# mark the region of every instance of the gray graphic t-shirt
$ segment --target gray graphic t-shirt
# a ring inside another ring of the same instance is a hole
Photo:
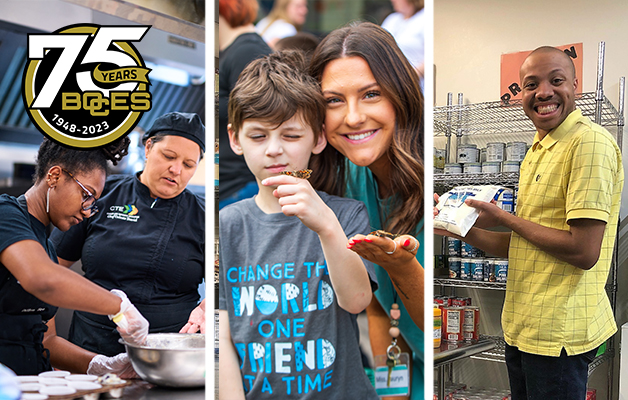
[[[228,311],[232,338],[239,358],[243,383],[247,399],[379,399],[364,371],[358,344],[359,336],[356,317],[339,307],[330,279],[319,238],[296,217],[289,217],[283,214],[264,214],[252,199],[247,199],[226,207],[220,211],[220,270],[219,309]],[[367,234],[370,230],[366,209],[363,203],[318,192],[323,201],[334,211],[348,238],[358,233]],[[373,266],[369,261],[364,261],[374,291],[377,286]]]

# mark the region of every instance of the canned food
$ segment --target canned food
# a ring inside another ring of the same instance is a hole
[[[448,251],[448,255],[451,256],[458,257],[461,255],[461,251],[462,241],[459,239],[451,237],[447,237]]]
[[[442,255],[435,255],[434,258],[434,268],[438,269],[441,268],[445,268],[445,257]]]
[[[487,161],[487,149],[485,148],[481,148],[480,151],[480,157],[479,161],[482,163]]]
[[[467,259],[463,258],[461,262],[460,279],[465,280],[471,280],[472,276],[472,264],[471,259]]]
[[[447,174],[458,174],[462,173],[462,165],[457,163],[449,163],[444,165],[444,173]]]
[[[501,162],[490,162],[486,161],[488,162],[483,162],[481,168],[482,173],[499,173],[501,170]]]
[[[503,283],[507,281],[508,265],[508,260],[506,259],[495,259],[494,262],[494,268],[497,282],[501,282]]]
[[[446,150],[444,149],[440,149],[434,148],[434,167],[436,168],[443,169],[445,165],[446,159]]]
[[[520,162],[518,161],[504,161],[502,164],[502,172],[519,172]]]
[[[472,298],[468,297],[454,297],[451,302],[451,306],[462,307],[471,305]]]
[[[496,205],[506,212],[513,213],[514,211],[514,195],[512,190],[507,189],[502,191],[496,199]]]
[[[483,258],[485,254],[484,251],[465,242],[462,242],[461,251],[461,257],[476,258]]]
[[[496,282],[496,278],[494,266],[494,260],[490,259],[486,259],[485,261],[484,268],[483,281],[488,282]]]
[[[479,327],[480,311],[479,307],[475,306],[464,306],[463,332],[463,337],[464,341],[477,341],[479,338]]]
[[[449,257],[448,261],[449,263],[449,277],[452,278],[457,279],[455,278],[460,278],[461,268],[461,258],[459,257]]]
[[[455,297],[453,296],[440,296],[440,297],[443,301],[443,306],[447,307],[451,307],[452,306],[452,302]]]
[[[469,163],[465,163],[463,169],[465,174],[476,173],[481,173],[482,171],[481,167],[481,163],[477,162],[473,162]]]
[[[465,145],[460,145],[457,151],[457,161],[462,164],[467,163],[474,162],[478,162],[479,158],[479,151],[476,144],[467,144]]]
[[[485,259],[481,258],[475,258],[471,259],[471,273],[472,275],[471,280],[476,281],[483,281],[485,264]]]
[[[504,161],[504,153],[506,145],[502,142],[487,143],[487,155],[486,162],[500,162]]]
[[[517,161],[521,162],[524,158],[527,150],[527,144],[524,142],[510,142],[506,144],[506,161]]]
[[[464,322],[464,307],[447,307],[443,309],[442,322],[442,333],[443,331],[442,339],[448,342],[461,342],[463,339],[462,327]]]

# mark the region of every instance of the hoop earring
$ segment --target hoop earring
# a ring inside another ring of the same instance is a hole
[[[49,196],[51,187],[50,186],[47,192],[47,197],[46,208],[46,212],[49,213]]]

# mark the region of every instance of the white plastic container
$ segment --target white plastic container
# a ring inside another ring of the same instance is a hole
[[[502,172],[519,172],[520,165],[519,161],[504,161],[502,164]]]
[[[510,142],[506,144],[506,161],[516,161],[520,162],[524,159],[527,149],[527,144],[524,142]]]
[[[458,163],[462,164],[467,163],[478,162],[479,158],[479,151],[476,144],[471,144],[459,145],[461,146],[457,150],[457,156]]]
[[[483,162],[482,165],[481,170],[482,168],[482,173],[499,173],[501,170],[501,163],[499,162]]]
[[[465,175],[466,174],[481,173],[482,171],[481,164],[478,162],[474,162],[472,163],[465,163],[463,166]]]
[[[447,174],[458,174],[462,173],[462,165],[457,163],[449,163],[444,165],[444,173]]]
[[[504,161],[504,156],[506,145],[502,142],[493,142],[487,144],[487,153],[486,162],[500,162]]]

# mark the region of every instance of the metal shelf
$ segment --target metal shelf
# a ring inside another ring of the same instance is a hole
[[[592,374],[594,370],[606,362],[612,360],[614,357],[614,349],[610,347],[606,349],[605,353],[597,357],[589,364],[588,371],[588,377]]]
[[[480,335],[480,340],[488,340],[492,341],[495,345],[492,349],[475,355],[470,356],[470,358],[485,361],[505,363],[505,342],[503,336],[498,336]]]
[[[515,100],[506,104],[501,101],[434,107],[434,136],[460,135],[493,134],[532,132],[536,130],[532,122],[524,113],[521,100]],[[576,106],[582,110],[582,114],[595,120],[596,96],[595,92],[576,94]],[[605,96],[602,103],[602,117],[600,125],[608,127],[616,126],[619,115],[617,110]]]
[[[501,186],[515,187],[518,186],[519,178],[519,172],[502,172],[498,173],[455,174],[434,174],[433,182],[435,187],[451,187],[467,185],[489,185],[491,184]]]
[[[433,282],[437,285],[453,287],[475,288],[480,289],[506,290],[506,283],[498,282],[472,281],[465,280],[444,278],[438,278],[434,277]]]

